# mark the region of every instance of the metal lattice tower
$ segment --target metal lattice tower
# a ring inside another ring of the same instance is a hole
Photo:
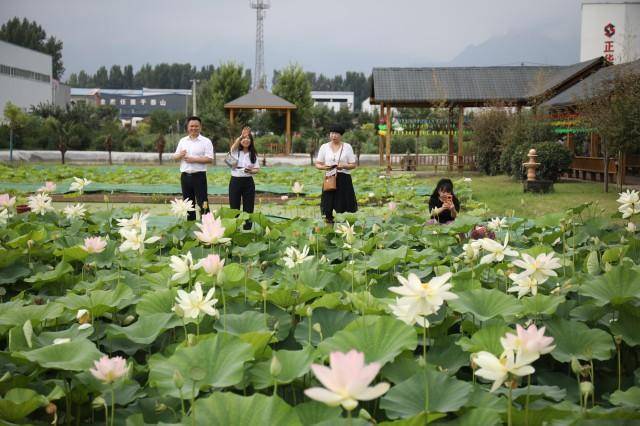
[[[264,88],[266,85],[266,76],[264,70],[264,46],[263,23],[266,13],[266,9],[270,9],[270,0],[250,0],[250,6],[252,9],[256,9],[256,41],[255,64],[253,71],[253,81],[252,85],[254,90],[260,88]]]

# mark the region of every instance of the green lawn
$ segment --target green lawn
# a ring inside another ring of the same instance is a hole
[[[596,205],[598,210],[604,209],[604,214],[609,215],[617,212],[617,205],[616,200],[618,196],[615,185],[609,185],[609,193],[604,193],[602,183],[578,182],[555,183],[553,193],[543,194],[524,193],[522,183],[505,176],[493,176],[493,177],[477,175],[472,177],[471,187],[473,191],[473,198],[478,201],[486,203],[492,215],[511,215],[512,211],[515,216],[532,218],[549,213],[562,211],[586,202],[592,202]],[[431,183],[437,182],[437,178],[427,179]]]

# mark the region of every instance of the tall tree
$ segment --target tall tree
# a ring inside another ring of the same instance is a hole
[[[134,89],[134,74],[132,65],[127,65],[124,67],[123,86],[126,89]]]
[[[106,88],[109,83],[109,76],[107,70],[105,66],[101,66],[97,71],[93,79],[93,83],[99,88]]]
[[[62,57],[63,42],[52,36],[48,38],[44,29],[34,21],[30,21],[25,18],[21,20],[15,16],[0,27],[0,40],[2,40],[44,53],[52,56],[52,77],[59,80],[65,71],[63,64]]]
[[[118,65],[113,65],[110,70],[109,75],[109,79],[106,88],[117,89],[124,89],[124,76],[121,67]]]
[[[311,97],[311,86],[306,74],[301,66],[296,64],[292,64],[283,69],[280,73],[276,83],[273,88],[273,93],[295,104],[297,108],[292,114],[292,129],[296,130],[307,123],[310,117],[310,112],[313,105],[313,101]],[[274,117],[274,122],[278,127],[281,132],[285,126],[285,119],[281,114],[280,117]]]

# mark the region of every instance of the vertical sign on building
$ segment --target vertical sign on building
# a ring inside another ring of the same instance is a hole
[[[613,23],[609,22],[608,24],[604,26],[604,34],[605,38],[604,43],[603,55],[608,62],[615,63],[615,56],[614,37],[616,33],[616,28]]]

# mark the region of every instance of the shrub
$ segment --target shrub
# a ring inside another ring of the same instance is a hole
[[[545,142],[535,146],[538,156],[536,161],[541,164],[537,171],[537,176],[542,179],[557,181],[561,174],[568,170],[572,160],[572,155],[568,149],[556,142]]]
[[[493,109],[486,112],[476,115],[472,122],[472,127],[476,144],[477,155],[476,160],[478,169],[488,175],[494,175],[499,174],[502,170],[500,162],[498,159],[502,150],[501,145],[504,133],[509,123],[509,116],[506,111],[499,109]]]
[[[433,136],[428,136],[426,140],[426,144],[428,148],[434,151],[438,151],[442,149],[444,145],[444,142],[442,136],[438,135],[431,135]]]

